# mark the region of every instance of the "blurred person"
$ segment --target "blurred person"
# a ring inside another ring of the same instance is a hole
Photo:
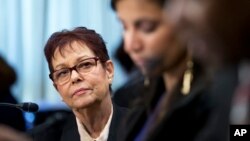
[[[172,25],[168,22],[167,13],[163,12],[165,0],[112,0],[111,4],[123,26],[124,49],[129,55],[135,64],[140,70],[144,77],[141,81],[139,77],[131,82],[131,86],[126,88],[128,98],[134,93],[138,95],[130,99],[133,104],[129,106],[132,110],[125,119],[123,128],[121,128],[120,136],[121,140],[134,140],[138,141],[151,140],[167,140],[175,137],[175,141],[184,138],[192,140],[192,139],[203,124],[207,117],[207,113],[209,110],[203,94],[208,79],[203,75],[203,71],[191,56],[183,43],[178,40]],[[183,132],[182,136],[178,135]]]
[[[115,56],[114,54],[115,57],[121,65],[123,68],[126,74],[127,72],[128,76],[135,68],[135,66],[132,60],[128,54],[124,51],[124,41],[122,40],[119,44],[119,45],[115,52]]]
[[[59,93],[62,99],[72,110],[73,114],[67,118],[63,118],[57,123],[50,124],[53,127],[47,126],[44,128],[35,127],[30,133],[35,141],[53,141],[58,140],[65,141],[71,140],[78,141],[82,140],[87,141],[116,141],[116,135],[117,127],[119,127],[119,122],[126,112],[126,109],[119,107],[112,103],[111,96],[111,86],[114,74],[114,67],[112,62],[109,58],[108,52],[105,44],[100,35],[93,30],[82,27],[78,27],[72,30],[63,30],[60,32],[56,32],[51,35],[46,44],[44,50],[50,72],[49,76],[53,82],[54,86]]]
[[[115,11],[124,29],[123,34],[123,48],[132,60],[133,62],[140,71],[137,76],[133,77],[136,79],[131,80],[128,84],[124,86],[124,90],[127,94],[129,106],[130,107],[136,97],[143,97],[146,90],[150,82],[150,87],[154,85],[155,87],[160,86],[157,101],[160,96],[165,90],[165,86],[163,82],[162,77],[156,72],[152,71],[154,67],[162,62],[157,62],[163,57],[165,52],[168,48],[166,47],[170,42],[167,36],[169,36],[170,32],[170,28],[167,24],[162,17],[162,9],[157,2],[152,2],[148,1],[147,3],[143,2],[144,7],[139,5],[137,0],[133,2],[130,0],[126,1],[122,0],[112,0],[111,3],[112,7]],[[163,67],[156,67],[155,71],[161,72]],[[114,93],[114,98],[118,98],[121,97],[119,93]],[[138,44],[137,50],[136,52],[136,47],[129,47],[134,44]],[[152,80],[150,76],[157,77]],[[181,50],[183,48],[178,47],[177,50],[180,49]],[[117,7],[122,4],[122,7]],[[179,52],[185,52],[184,50]],[[182,56],[181,54],[176,56]],[[150,4],[153,3],[152,7]],[[129,30],[128,27],[128,23],[129,25]]]
[[[118,105],[122,107],[131,107],[131,106],[133,103],[133,98],[134,100],[143,89],[144,87],[144,77],[140,70],[135,65],[133,61],[129,55],[124,50],[124,42],[122,39],[122,41],[119,45],[118,50],[117,48],[115,56],[124,69],[126,74],[126,79],[125,83],[118,88],[114,93],[112,98],[114,102]]]
[[[23,132],[21,132],[9,126],[5,125],[0,125],[0,141],[31,141],[31,139]]]
[[[250,52],[250,7],[250,0],[205,0],[201,1],[191,0],[170,0],[166,7],[166,13],[169,13],[170,21],[175,27],[178,32],[179,38],[188,43],[187,47],[192,53],[194,57],[200,60],[205,68],[209,70],[214,79],[213,79],[209,94],[212,99],[214,107],[211,115],[206,125],[207,125],[201,132],[198,140],[204,141],[208,140],[219,141],[224,141],[229,140],[229,130],[230,124],[237,125],[250,124]]]
[[[11,88],[14,83],[16,82],[17,76],[15,70],[7,63],[5,59],[0,56],[0,103],[6,103],[13,104],[17,104],[18,102],[11,92]],[[25,120],[22,111],[18,109],[13,107],[1,106],[0,107],[0,111],[1,115],[0,118],[0,122],[1,124],[5,124],[17,130],[21,131],[25,131],[26,129]]]

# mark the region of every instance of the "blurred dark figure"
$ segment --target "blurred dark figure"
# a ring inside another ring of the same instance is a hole
[[[3,103],[8,103],[17,104],[17,101],[13,96],[11,92],[11,87],[15,82],[17,78],[16,74],[13,68],[0,56],[0,102]],[[0,123],[3,124],[9,125],[11,127],[20,131],[24,131],[26,130],[25,125],[25,120],[23,116],[23,112],[20,110],[12,107],[0,106],[0,112],[1,114],[0,119]]]
[[[225,141],[229,140],[229,124],[250,124],[250,35],[250,0],[205,0],[201,1],[193,0],[170,0],[167,10],[170,15],[171,22],[175,25],[181,39],[187,42],[188,48],[193,54],[193,56],[199,59],[207,70],[210,70],[210,72],[213,77],[213,82],[210,89],[210,96],[213,100],[214,109],[213,110],[209,120],[206,124],[207,126],[202,130],[198,139],[196,140],[207,141]]]

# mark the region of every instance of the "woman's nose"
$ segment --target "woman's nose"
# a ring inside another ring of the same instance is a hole
[[[138,33],[134,31],[128,31],[124,33],[124,48],[127,53],[138,52],[141,48],[141,42],[140,37]]]
[[[73,70],[72,69],[70,78],[72,83],[75,83],[81,81],[83,78],[83,76],[75,70]]]

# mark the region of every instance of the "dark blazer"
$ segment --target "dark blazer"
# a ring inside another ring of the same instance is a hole
[[[73,113],[72,113],[66,117],[56,121],[52,122],[48,123],[50,124],[45,123],[36,127],[28,132],[28,134],[32,137],[34,141],[80,141],[80,135],[79,135],[76,121],[75,117]],[[117,141],[116,138],[117,127],[119,127],[120,122],[127,112],[126,108],[119,107],[114,104],[113,105],[113,115],[110,127],[108,141]]]
[[[13,128],[19,131],[23,131],[22,132],[26,131],[25,123],[25,119],[23,115],[23,113],[20,109],[12,107],[0,106],[0,114],[1,112],[0,120],[0,124],[4,124]],[[0,102],[3,103],[17,104],[17,101],[11,93],[9,89],[8,90],[2,91],[0,93]]]
[[[236,89],[239,83],[238,76],[238,66],[236,65],[231,65],[223,68],[215,72],[211,87],[210,88],[209,95],[213,102],[212,104],[214,105],[211,113],[210,114],[209,118],[205,126],[201,131],[196,141],[229,141],[230,113],[232,101]]]
[[[195,77],[192,86],[191,90],[188,96],[184,96],[180,91],[181,84],[180,86],[179,84],[174,93],[174,97],[171,102],[166,113],[158,126],[151,132],[147,133],[146,141],[167,140],[194,140],[198,133],[204,126],[208,118],[212,105],[210,102],[206,89],[208,82],[201,72],[195,70]],[[147,88],[145,96],[141,101],[137,103],[134,107],[129,113],[123,122],[119,132],[118,132],[120,141],[131,141],[135,139],[142,129],[145,123],[154,110],[156,104],[159,100],[162,94],[158,92],[157,86],[162,85],[163,81],[159,83],[159,79],[156,80],[151,87]]]
[[[147,85],[144,84],[145,79],[143,75],[139,72],[138,71],[133,74],[133,75],[126,83],[115,91],[113,96],[112,98],[114,102],[115,103],[120,106],[123,107],[133,108],[141,99],[145,100],[149,100],[147,102],[143,101],[146,103],[150,102],[149,103],[153,102],[152,104],[153,106],[163,92],[165,91],[163,79],[162,77],[158,77],[153,79],[150,79],[150,83]],[[152,94],[157,94],[155,95],[150,95]]]
[[[125,84],[118,88],[113,94],[112,98],[114,102],[115,103],[119,106],[124,107],[130,107],[134,99],[135,99],[140,95],[145,94],[143,93],[144,89],[144,76],[137,70],[133,72],[133,73],[130,77]]]

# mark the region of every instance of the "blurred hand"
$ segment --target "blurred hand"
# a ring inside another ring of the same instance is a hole
[[[31,139],[26,135],[25,134],[14,129],[5,125],[0,125],[0,141],[31,141]]]

